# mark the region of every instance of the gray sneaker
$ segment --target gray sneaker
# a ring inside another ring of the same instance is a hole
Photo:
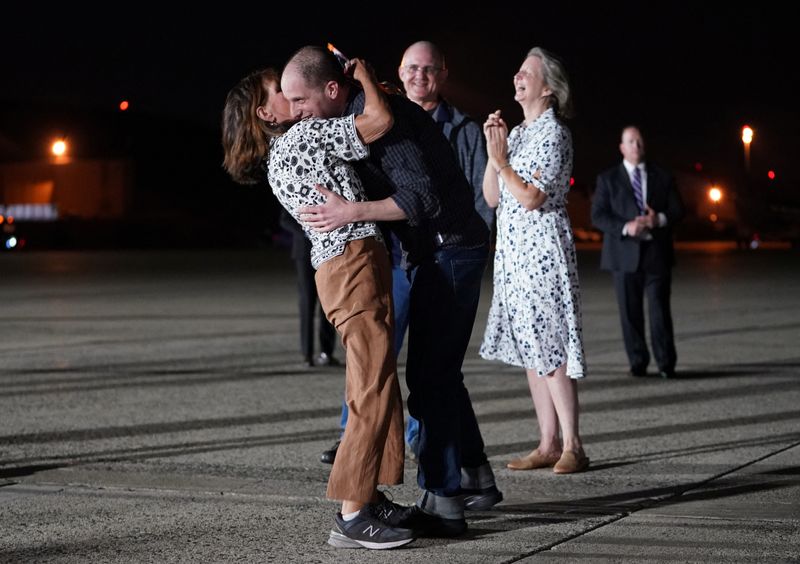
[[[375,504],[369,504],[360,510],[357,516],[349,521],[345,521],[340,513],[336,513],[334,527],[329,534],[328,544],[337,548],[391,549],[405,545],[416,539],[412,530],[389,526],[379,518],[379,514]]]

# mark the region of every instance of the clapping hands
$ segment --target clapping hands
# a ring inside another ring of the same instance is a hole
[[[508,128],[506,122],[502,119],[500,109],[489,115],[483,126],[483,130],[487,141],[487,151],[490,163],[496,170],[507,163],[507,156],[508,150],[507,146]]]

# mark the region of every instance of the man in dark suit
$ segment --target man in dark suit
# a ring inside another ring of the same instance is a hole
[[[645,339],[644,314],[644,296],[647,295],[652,350],[661,376],[667,378],[675,375],[676,355],[670,306],[671,272],[674,261],[672,226],[683,216],[683,206],[673,177],[669,172],[645,160],[644,140],[640,131],[635,125],[623,128],[620,149],[624,162],[599,175],[592,205],[592,222],[604,235],[601,259],[601,269],[612,271],[630,372],[634,376],[645,376],[650,357]]]

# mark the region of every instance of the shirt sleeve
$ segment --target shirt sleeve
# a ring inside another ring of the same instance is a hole
[[[560,127],[552,126],[547,128],[544,138],[537,143],[533,151],[533,156],[528,172],[530,183],[549,196],[554,196],[559,190],[563,189],[561,178],[564,168],[568,163],[570,148],[570,140]],[[539,179],[533,176],[539,170]]]
[[[481,128],[475,121],[470,121],[463,129],[463,134],[459,136],[458,143],[463,143],[463,150],[459,146],[459,157],[461,166],[473,187],[474,203],[476,209],[491,231],[495,212],[487,203],[483,194],[483,182],[485,170],[488,162],[485,139]]]
[[[389,178],[396,189],[391,197],[399,208],[403,210],[412,226],[419,225],[439,215],[441,202],[432,176],[431,165],[436,165],[440,159],[439,152],[447,152],[456,168],[458,166],[449,143],[442,134],[441,130],[424,110],[414,103],[400,96],[390,96],[389,100],[395,117],[394,126],[385,136],[372,145],[373,155],[378,154],[379,165]]]
[[[312,130],[316,131],[321,148],[346,161],[362,160],[369,156],[369,149],[361,140],[358,134],[355,122],[355,115],[348,115],[339,118],[323,119],[314,119],[309,125]]]
[[[439,203],[433,192],[431,178],[420,147],[409,138],[398,135],[383,146],[385,151],[380,152],[380,165],[397,189],[391,197],[397,205],[406,215],[410,225],[418,225],[424,222],[425,218],[437,215]]]

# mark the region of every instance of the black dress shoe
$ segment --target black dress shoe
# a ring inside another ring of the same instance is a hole
[[[337,441],[330,449],[323,451],[320,457],[320,462],[327,464],[333,464],[341,441]]]
[[[647,372],[646,369],[637,369],[631,368],[628,373],[630,376],[637,377],[643,377],[647,376]]]

